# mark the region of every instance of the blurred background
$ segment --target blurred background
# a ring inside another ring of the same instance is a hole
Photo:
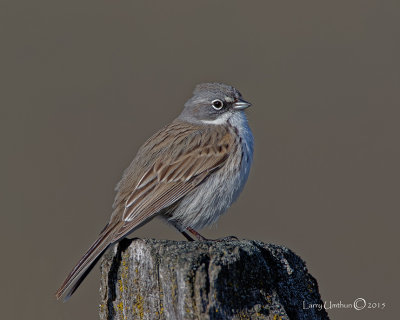
[[[359,319],[394,318],[398,296],[399,236],[399,208],[400,6],[398,1],[132,1],[73,0],[69,1],[17,1],[1,0],[0,5],[0,55],[1,223],[2,229],[1,298],[3,319],[96,319],[98,315],[99,267],[95,269],[68,303],[56,302],[54,293],[70,270],[108,221],[114,196],[113,189],[139,147],[150,135],[177,116],[197,83],[212,81],[224,82],[236,86],[253,105],[248,115],[255,138],[255,160],[248,183],[240,198],[214,228],[203,230],[205,237],[216,238],[230,235],[284,245],[293,250],[306,261],[310,272],[318,281],[323,301],[348,304],[360,297],[369,302],[386,303],[386,309],[343,309],[327,310],[332,319]],[[158,221],[152,221],[133,236],[185,240],[175,230]]]

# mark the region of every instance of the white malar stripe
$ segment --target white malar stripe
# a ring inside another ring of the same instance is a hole
[[[224,113],[221,116],[214,120],[202,120],[200,121],[206,124],[211,124],[218,125],[227,123],[227,121],[231,118],[232,114],[233,113],[228,112]]]

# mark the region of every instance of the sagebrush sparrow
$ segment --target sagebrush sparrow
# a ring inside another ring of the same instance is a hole
[[[206,83],[196,86],[192,98],[187,101],[182,112],[177,119],[163,128],[146,141],[124,173],[116,188],[116,195],[110,220],[97,239],[73,269],[56,293],[57,300],[64,296],[66,300],[71,296],[107,248],[156,217],[162,217],[182,232],[187,239],[192,240],[187,231],[200,240],[206,239],[196,231],[215,222],[236,199],[243,188],[248,177],[253,155],[253,136],[248,124],[244,110],[251,104],[243,100],[238,90],[228,85],[217,83]]]

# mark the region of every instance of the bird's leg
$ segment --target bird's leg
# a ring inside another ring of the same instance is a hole
[[[190,227],[187,227],[186,230],[193,234],[199,241],[210,241],[210,240],[206,238],[199,233],[197,231]]]
[[[194,241],[194,239],[190,236],[189,235],[189,234],[184,231],[180,231],[185,238],[189,241]]]
[[[179,222],[172,220],[167,220],[170,224],[176,228],[188,241],[194,241],[194,240],[191,235],[189,235],[186,231],[190,232],[199,241],[214,241],[218,242],[227,241],[238,240],[238,238],[231,236],[218,239],[209,239],[203,236],[198,232],[194,229],[190,227],[183,227]]]
[[[188,241],[194,241],[194,240],[187,232],[182,230],[182,226],[178,223],[174,221],[170,220],[168,222],[178,230]]]

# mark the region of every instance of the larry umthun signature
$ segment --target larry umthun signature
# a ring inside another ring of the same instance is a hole
[[[323,309],[327,310],[332,309],[353,309],[357,310],[370,309],[383,309],[387,306],[385,302],[368,302],[363,298],[357,298],[351,303],[344,303],[341,301],[334,303],[331,301],[325,301],[324,304],[307,304],[304,300],[303,303],[303,309],[316,309],[321,311]]]

